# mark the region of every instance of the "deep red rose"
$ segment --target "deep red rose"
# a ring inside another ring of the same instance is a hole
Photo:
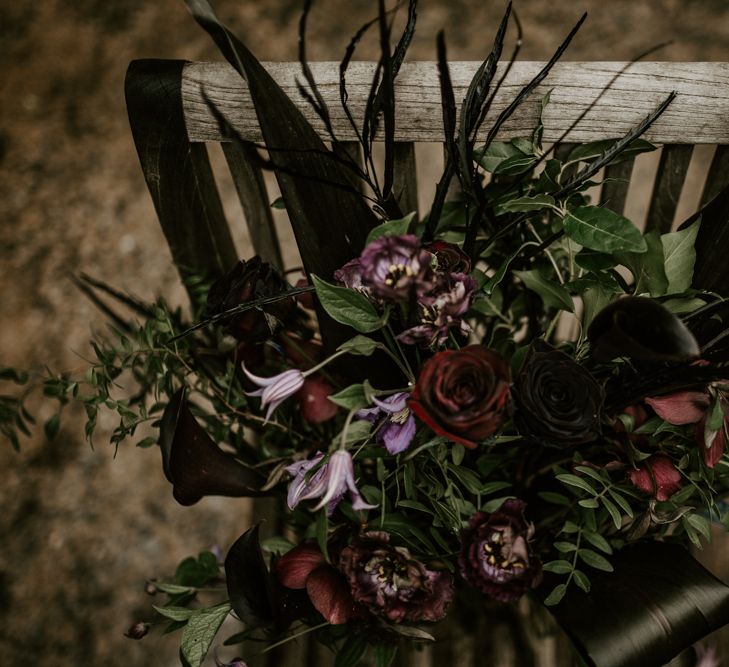
[[[496,432],[508,415],[510,373],[507,363],[493,352],[480,345],[471,345],[456,351],[448,350],[437,353],[424,364],[412,394],[409,404],[414,413],[436,433],[469,448],[474,448],[477,443]]]
[[[655,454],[650,457],[640,464],[637,469],[629,472],[628,476],[633,485],[640,490],[654,497],[660,501],[666,501],[681,488],[681,475],[669,457],[663,454]]]

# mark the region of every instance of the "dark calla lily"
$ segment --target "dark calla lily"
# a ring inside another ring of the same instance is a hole
[[[592,357],[599,361],[608,361],[618,357],[626,357],[639,361],[679,361],[697,358],[699,354],[699,346],[693,335],[680,319],[655,301],[648,298],[628,296],[615,301],[600,311],[593,320],[588,329],[588,338],[591,344]]]
[[[195,419],[187,405],[185,390],[181,388],[171,399],[163,414],[160,430],[160,440],[165,476],[173,485],[173,497],[182,505],[191,505],[208,495],[238,497],[264,495],[260,490],[264,480],[234,457],[220,449]]]

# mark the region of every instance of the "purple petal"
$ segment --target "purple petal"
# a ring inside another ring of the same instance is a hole
[[[416,431],[416,423],[412,414],[410,414],[404,424],[399,424],[392,422],[387,423],[380,432],[380,436],[388,452],[392,455],[398,454],[406,450],[412,441]]]

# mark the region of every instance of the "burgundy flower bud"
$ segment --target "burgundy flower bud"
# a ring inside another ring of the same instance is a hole
[[[681,488],[681,474],[668,456],[664,454],[654,454],[639,465],[637,469],[629,472],[628,476],[631,482],[635,487],[661,501],[666,501]]]
[[[283,277],[268,264],[262,261],[257,255],[248,261],[240,261],[226,274],[214,283],[209,292],[203,318],[208,318],[240,305],[262,298],[276,295],[286,291],[289,287]],[[278,322],[288,327],[294,324],[300,315],[294,299],[288,298],[234,315],[226,322],[227,332],[238,340],[249,342],[262,342],[270,338],[275,331]]]
[[[414,413],[435,432],[469,448],[475,448],[475,444],[496,432],[508,415],[510,374],[508,365],[495,353],[480,345],[471,345],[459,350],[447,350],[437,353],[424,363],[409,404]]]
[[[389,542],[389,534],[382,532],[368,532],[343,550],[339,558],[340,569],[348,580],[354,600],[364,605],[374,614],[385,618],[392,623],[434,621],[442,620],[454,595],[452,576],[447,572],[430,570],[421,562],[413,558],[407,548],[392,546]]]
[[[140,640],[147,635],[150,627],[150,623],[141,622],[141,621],[134,624],[129,628],[125,634],[126,637],[136,640]]]
[[[424,246],[425,249],[435,255],[437,263],[438,270],[447,273],[470,273],[472,266],[471,259],[461,248],[454,244],[443,241],[435,241]]]
[[[515,422],[520,434],[538,443],[553,447],[564,448],[593,441],[601,434],[601,410],[605,392],[586,368],[578,363],[569,355],[539,340],[533,343],[529,351],[522,370],[515,383],[514,397],[517,408]]]
[[[364,250],[360,259],[360,267],[363,286],[370,288],[375,296],[387,300],[407,303],[414,299],[418,299],[433,287],[435,275],[431,264],[432,254],[422,248],[419,238],[413,235],[402,235],[398,236],[383,236],[371,242]]]
[[[338,412],[338,406],[327,398],[334,392],[330,384],[319,375],[314,375],[305,379],[302,387],[295,396],[300,406],[303,418],[310,423],[322,423],[329,420]]]
[[[490,597],[503,602],[515,601],[530,589],[536,587],[542,580],[542,568],[540,560],[531,552],[528,541],[535,529],[524,518],[525,503],[520,500],[509,499],[504,502],[500,509],[493,513],[478,512],[471,517],[469,525],[461,534],[462,548],[459,558],[460,572],[464,580]]]

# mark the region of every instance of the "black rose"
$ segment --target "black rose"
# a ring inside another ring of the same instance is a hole
[[[262,261],[257,255],[248,261],[239,261],[234,267],[211,286],[208,296],[203,318],[209,318],[242,304],[285,292],[289,287],[283,277],[267,263]],[[291,297],[234,315],[226,321],[226,331],[238,340],[251,343],[262,342],[270,338],[279,325],[290,327],[299,317],[298,307]]]
[[[587,369],[576,362],[572,357],[538,339],[532,344],[521,372],[517,378],[513,391],[516,407],[515,422],[518,430],[524,437],[548,446],[563,448],[593,441],[600,435],[601,410],[604,398],[604,391]]]

